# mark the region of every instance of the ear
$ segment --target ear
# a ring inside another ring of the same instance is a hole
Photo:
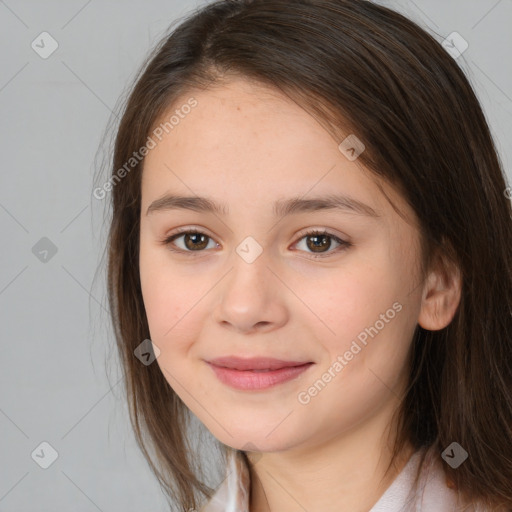
[[[432,331],[440,330],[449,325],[455,315],[461,298],[462,280],[460,269],[454,263],[438,253],[435,262],[434,268],[430,272],[425,282],[422,296],[422,300],[418,323],[422,328]]]

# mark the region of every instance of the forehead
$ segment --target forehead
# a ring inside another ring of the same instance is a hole
[[[161,139],[145,158],[142,182],[143,212],[148,208],[149,203],[169,191],[187,196],[196,195],[214,197],[227,204],[233,203],[246,208],[250,205],[269,204],[284,197],[313,196],[338,193],[354,197],[378,211],[385,211],[390,206],[375,182],[376,178],[357,161],[350,161],[338,148],[338,143],[317,120],[280,91],[240,79],[205,90],[194,90],[176,100],[159,122],[165,122],[193,97],[197,105],[179,117],[179,122],[162,134]],[[385,193],[399,203],[401,199],[388,186]]]

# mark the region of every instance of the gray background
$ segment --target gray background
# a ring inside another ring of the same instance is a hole
[[[105,130],[115,107],[150,49],[165,32],[169,24],[203,2],[177,0],[119,1],[0,1],[0,35],[1,47],[0,94],[2,167],[0,189],[0,226],[3,238],[0,259],[0,303],[2,351],[0,359],[0,512],[28,511],[166,511],[165,498],[135,444],[123,398],[108,319],[103,274],[94,275],[101,266],[107,227],[103,218],[106,200],[92,199],[94,173],[109,154]],[[512,0],[449,1],[445,0],[380,2],[406,14],[441,40],[456,30],[470,45],[457,61],[465,70],[486,112],[504,166],[510,178],[512,115],[512,75],[510,54],[512,47]],[[30,455],[46,440],[59,454],[49,469],[42,469]],[[45,60],[30,45],[45,30],[58,42],[58,49]],[[44,256],[37,252],[52,245],[58,252]]]

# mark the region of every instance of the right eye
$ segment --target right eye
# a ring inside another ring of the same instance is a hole
[[[167,245],[170,251],[176,252],[189,253],[200,252],[207,247],[207,240],[214,241],[209,236],[196,229],[185,228],[166,237],[162,242],[162,244]],[[176,248],[172,246],[175,245],[175,241],[181,238],[183,237],[184,248]]]

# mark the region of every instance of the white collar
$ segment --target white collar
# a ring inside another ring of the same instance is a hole
[[[421,461],[423,450],[417,450],[410,458],[399,474],[369,512],[453,512],[457,510],[463,510],[479,512],[480,508],[465,508],[460,504],[458,493],[447,486],[444,471],[441,463],[432,450],[427,451],[421,473],[416,486],[414,484],[419,465]],[[230,448],[228,451],[226,476],[211,499],[199,512],[249,512],[250,474],[241,452]]]

